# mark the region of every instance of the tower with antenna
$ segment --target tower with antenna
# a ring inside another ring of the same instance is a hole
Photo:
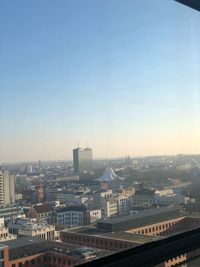
[[[76,175],[82,173],[87,172],[91,173],[93,170],[93,160],[92,149],[88,147],[88,140],[87,142],[87,147],[83,149],[79,147],[79,142],[77,148],[73,149],[73,160],[74,172]]]

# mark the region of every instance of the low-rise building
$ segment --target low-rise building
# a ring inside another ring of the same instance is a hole
[[[101,207],[101,199],[106,199],[104,198],[108,199],[112,197],[113,197],[113,193],[112,190],[100,189],[102,190],[100,190],[94,194],[94,205],[98,207]]]
[[[116,197],[116,198],[118,205],[118,215],[121,216],[129,215],[130,213],[130,202],[128,197],[121,195],[119,196]]]
[[[78,175],[75,175],[71,176],[58,176],[55,178],[56,182],[67,182],[65,181],[70,182],[79,181],[79,176]]]
[[[40,222],[38,223],[35,219],[21,218],[17,218],[12,220],[8,223],[8,228],[10,233],[17,235],[17,237],[20,237],[27,236],[39,238],[47,240],[55,240],[57,236],[57,234],[55,230],[55,226],[51,225],[48,225],[48,224],[44,222]]]
[[[63,203],[66,205],[87,205],[88,199],[88,197],[84,195],[81,195],[77,194],[77,195],[71,192],[65,192],[61,191],[63,192],[58,191],[56,194],[56,200],[60,201],[61,205]]]
[[[10,205],[2,207],[0,207],[0,218],[4,218],[5,222],[7,222],[11,220],[13,216],[14,217],[16,216],[21,217],[25,217],[24,209],[25,208],[20,205],[14,204],[15,205]]]
[[[101,209],[88,209],[83,205],[71,205],[73,206],[59,207],[56,208],[57,220],[57,224],[63,225],[68,228],[76,228],[81,226],[86,225],[93,223],[98,220],[101,219]]]
[[[68,266],[72,267],[79,264],[84,263],[93,259],[99,258],[101,256],[105,256],[110,254],[109,252],[101,250],[101,251],[93,248],[76,246],[60,242],[56,242],[44,240],[36,238],[26,237],[0,243],[0,249],[1,257],[0,262],[1,266],[10,267],[16,266],[17,267],[23,266],[36,267],[34,266],[41,267],[47,266],[50,267],[64,267]]]
[[[80,206],[70,206],[59,208],[56,209],[57,219],[57,223],[59,224],[64,225],[69,228],[74,228],[87,224],[86,209],[86,207],[82,205]]]
[[[131,204],[132,206],[140,204],[152,204],[155,192],[155,190],[148,189],[144,188],[140,189],[139,189],[135,191],[135,193],[130,200],[131,200]]]
[[[101,205],[102,213],[102,217],[113,217],[118,215],[118,203],[116,199],[112,197],[108,198],[101,198]]]
[[[47,203],[43,203],[45,204],[39,204],[31,206],[26,215],[27,218],[36,219],[39,221],[43,221],[45,220],[48,224],[52,224],[56,222],[56,214],[51,204]]]
[[[132,247],[138,246],[138,245],[158,239],[158,237],[144,236],[123,231],[112,233],[107,232],[103,230],[103,231],[93,227],[81,227],[77,229],[67,230],[65,230],[61,231],[60,236],[61,234],[61,240],[64,242],[82,246],[87,246],[105,250],[114,251],[118,251]]]
[[[151,209],[140,212],[134,215],[129,215],[121,217],[107,218],[102,219],[97,222],[97,228],[103,230],[112,232],[126,230],[133,230],[162,222],[163,224],[167,224],[166,221],[174,220],[178,220],[184,218],[184,215],[180,213],[178,209],[170,208],[154,208],[156,209]],[[151,229],[147,234],[151,233],[153,235],[156,230],[156,227],[155,230]],[[167,225],[167,226],[163,228],[163,231],[170,227],[170,225]],[[139,229],[138,231],[135,231],[135,233],[139,233]],[[142,231],[141,234],[143,234]]]
[[[182,195],[174,193],[173,190],[168,189],[166,190],[156,191],[154,196],[153,199],[153,204],[162,206],[171,205],[182,205],[186,204],[189,199],[189,198],[186,197]]]
[[[10,234],[8,228],[7,229],[4,225],[4,218],[0,218],[0,242],[3,242],[4,241],[16,239],[17,237],[16,235]]]
[[[90,224],[95,222],[101,219],[102,217],[102,213],[101,209],[91,209],[93,210],[89,210],[87,211],[88,219],[88,223]]]

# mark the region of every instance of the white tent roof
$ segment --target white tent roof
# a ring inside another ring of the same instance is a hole
[[[104,182],[105,181],[110,182],[117,179],[121,179],[119,180],[124,179],[119,176],[117,176],[111,167],[107,167],[104,173],[99,179],[100,182]]]

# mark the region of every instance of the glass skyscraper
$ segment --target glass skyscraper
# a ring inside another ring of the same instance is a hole
[[[80,149],[82,148],[75,148],[77,149],[73,149],[73,158],[74,170],[75,174],[77,174],[83,172],[91,172],[93,169],[93,162],[92,149],[90,148]]]

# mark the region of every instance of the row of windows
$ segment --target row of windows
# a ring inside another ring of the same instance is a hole
[[[89,238],[78,236],[71,236],[73,235],[69,236],[67,234],[66,238],[68,241],[72,240],[81,242],[94,243],[97,245],[101,245],[113,247],[117,248],[119,247],[120,249],[125,248],[129,247],[128,246],[128,244],[124,243],[117,242],[113,241],[110,241],[102,239],[97,239],[91,238],[87,237]]]
[[[22,262],[20,262],[17,264],[13,263],[12,266],[13,267],[19,267],[36,265],[36,263],[41,263],[41,259],[39,257],[36,262],[36,259],[33,259],[29,261],[28,260],[26,261],[25,262],[24,266]]]
[[[72,215],[66,214],[64,215],[63,213],[62,215],[58,215],[58,218],[66,217],[69,218],[79,218],[77,217],[81,218],[84,216],[82,214],[76,215]]]
[[[4,234],[0,234],[0,238],[4,238],[8,237],[8,233],[2,233]]]
[[[177,222],[171,222],[169,223],[168,223],[161,225],[153,227],[149,227],[142,230],[136,231],[136,233],[140,234],[144,234],[153,233],[155,231],[164,230],[174,225],[176,225],[179,223]]]
[[[62,220],[71,221],[83,221],[83,218],[72,218],[60,217],[62,218],[58,218],[58,221]]]
[[[92,216],[96,215],[100,215],[102,213],[98,212],[92,212]]]
[[[182,261],[184,256],[185,259],[185,255],[180,255],[176,257],[168,260],[165,262],[168,263],[172,261],[179,261],[177,260],[181,261],[180,260]]]
[[[66,264],[71,265],[72,264],[71,260],[62,259],[60,258],[56,258],[54,255],[53,257],[49,256],[50,257],[44,256],[43,259],[44,262],[48,262],[46,261],[51,262],[56,263],[56,262],[60,264],[63,263],[61,264]],[[75,264],[75,262],[72,263]]]
[[[51,262],[65,265],[66,263],[69,267],[71,265],[75,265],[76,263],[76,262],[69,259],[68,260],[55,257],[56,256],[51,257],[53,256],[43,256],[43,261],[44,263],[49,262]],[[33,266],[35,266],[33,265],[38,266],[36,265],[42,263],[42,258],[36,258],[38,259],[26,260],[24,266],[22,262],[20,262],[17,264],[13,263],[12,266],[13,267]]]

